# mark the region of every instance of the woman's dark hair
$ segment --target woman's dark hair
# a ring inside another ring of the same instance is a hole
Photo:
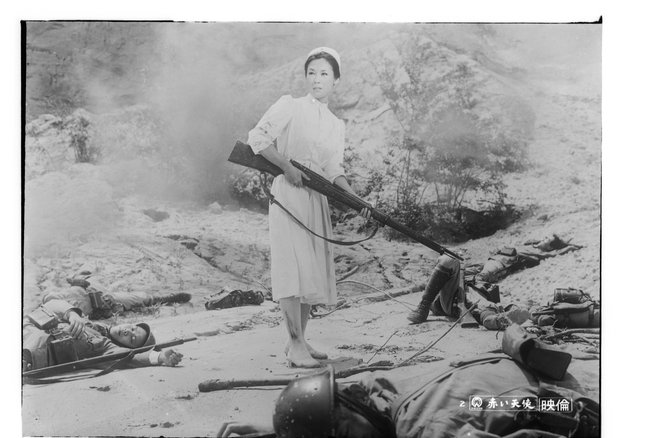
[[[307,75],[308,67],[311,61],[318,59],[324,59],[329,62],[332,68],[335,79],[340,78],[340,70],[339,65],[337,61],[333,56],[326,52],[319,52],[308,57],[304,65],[305,76]]]

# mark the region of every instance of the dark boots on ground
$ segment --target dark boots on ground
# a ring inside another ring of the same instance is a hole
[[[417,308],[410,313],[407,318],[410,321],[414,324],[418,324],[426,321],[428,317],[429,312],[433,306],[434,314],[437,314],[437,308],[440,308],[439,302],[434,305],[434,301],[437,301],[438,296],[442,288],[450,278],[450,275],[438,269],[435,269],[426,286],[422,299]]]
[[[162,304],[181,303],[185,303],[191,301],[191,294],[182,292],[178,293],[174,293],[162,296],[157,297],[153,297],[152,301],[152,305],[155,304]]]
[[[410,321],[414,324],[418,324],[426,321],[433,301],[423,298],[419,304],[417,308],[410,313],[407,318]]]

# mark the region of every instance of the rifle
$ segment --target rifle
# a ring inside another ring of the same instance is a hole
[[[402,224],[380,211],[373,208],[365,201],[341,188],[310,169],[294,160],[290,160],[292,165],[307,175],[309,179],[303,179],[303,184],[311,189],[316,191],[355,210],[360,211],[364,208],[369,208],[372,212],[371,217],[380,223],[390,227],[413,239],[440,254],[446,254],[458,260],[464,260],[460,256],[428,238]],[[244,143],[237,141],[227,161],[277,176],[284,171],[260,155],[254,154],[250,146]]]
[[[263,379],[234,379],[230,380],[214,379],[205,380],[197,385],[200,392],[206,392],[228,390],[242,388],[263,387],[270,386],[286,386],[297,378],[288,378]],[[375,365],[369,366],[360,365],[350,368],[335,371],[335,378],[338,379],[349,377],[360,373],[381,370],[391,370],[396,367],[389,365]]]
[[[152,350],[160,351],[161,349],[168,348],[198,339],[195,337],[183,338],[175,339],[171,341],[149,346],[145,346],[117,353],[69,362],[28,371],[22,373],[23,378],[40,378],[79,370],[92,367],[97,364],[126,358],[126,357]]]

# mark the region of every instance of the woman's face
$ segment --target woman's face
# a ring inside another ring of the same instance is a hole
[[[309,93],[316,99],[327,104],[329,96],[339,81],[339,79],[335,79],[331,64],[327,60],[320,58],[312,61],[308,64],[306,76]]]

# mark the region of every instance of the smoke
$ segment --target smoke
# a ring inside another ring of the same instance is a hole
[[[349,23],[258,23],[54,22],[31,24],[28,29],[28,43],[39,50],[30,51],[28,67],[43,70],[28,72],[28,105],[38,115],[37,106],[49,101],[88,109],[97,114],[121,112],[132,106],[145,104],[155,121],[125,120],[102,129],[104,137],[96,137],[103,146],[105,156],[115,158],[119,149],[124,154],[122,159],[142,158],[151,165],[131,165],[132,180],[137,188],[205,202],[214,201],[226,202],[229,198],[228,177],[239,170],[225,160],[235,141],[244,137],[271,103],[281,94],[297,93],[296,80],[302,79],[302,62],[310,49],[322,45],[334,47],[347,59],[363,57],[367,46],[405,30],[423,30],[437,42],[452,47],[462,46],[470,53],[488,53],[488,59],[519,66],[534,72],[547,71],[549,76],[559,69],[569,75],[582,75],[591,84],[600,84],[600,26],[570,26],[548,25],[508,26],[381,24]],[[351,72],[349,62],[345,67],[349,78],[361,72]],[[32,90],[40,95],[30,100]],[[297,67],[290,69],[277,69],[288,65]],[[144,174],[135,175],[136,169]]]
[[[243,139],[267,107],[253,103],[260,91],[246,83],[246,77],[302,58],[315,45],[334,45],[342,48],[350,45],[346,30],[355,30],[361,26],[333,24],[179,23],[102,23],[70,23],[56,30],[70,34],[68,51],[72,59],[69,95],[80,94],[81,105],[98,114],[106,114],[124,111],[132,105],[143,104],[149,108],[160,127],[156,136],[146,125],[140,134],[140,128],[123,120],[117,123],[105,118],[96,140],[103,147],[106,158],[116,159],[119,151],[124,151],[134,145],[136,159],[148,149],[153,166],[142,166],[143,175],[134,175],[135,166],[131,165],[131,181],[141,181],[138,185],[147,194],[166,194],[207,202],[214,201],[225,202],[229,199],[228,176],[237,169],[225,161],[236,139]],[[279,85],[263,92],[268,95],[291,93],[286,78],[274,78]],[[365,41],[373,38],[384,29],[379,25],[376,33],[368,26],[360,34]],[[151,141],[152,147],[142,147],[145,141]]]
[[[144,99],[155,108],[163,123],[165,151],[184,164],[180,170],[186,173],[190,184],[189,188],[201,199],[225,201],[228,194],[225,181],[227,173],[226,152],[240,128],[238,96],[234,89],[237,67],[231,55],[231,40],[226,37],[226,30],[213,25],[191,24],[182,23],[159,26],[156,33],[156,49],[163,59],[149,69],[156,73]]]
[[[377,85],[367,71],[371,62],[366,48],[403,31],[422,30],[438,44],[481,64],[477,70],[490,77],[495,72],[513,83],[521,74],[544,80],[552,92],[600,94],[601,25],[572,25],[418,26],[410,24],[314,23],[180,23],[48,22],[29,24],[27,36],[27,109],[28,121],[42,114],[69,115],[78,107],[90,110],[92,123],[88,146],[98,151],[102,161],[71,170],[60,163],[68,161],[56,154],[58,145],[65,149],[70,134],[52,129],[45,134],[36,129],[32,135],[40,140],[35,148],[26,148],[43,155],[26,157],[26,166],[36,161],[54,167],[41,177],[28,172],[25,188],[25,251],[74,238],[85,239],[115,226],[122,216],[116,200],[135,194],[201,202],[230,202],[229,176],[242,170],[226,161],[235,140],[244,138],[266,109],[282,94],[298,94],[305,54],[314,47],[329,46],[338,50],[345,61],[341,89],[347,102],[360,102],[345,113],[354,120],[381,104]],[[497,100],[501,112],[490,99],[484,107],[494,113],[507,113],[514,128],[534,125],[532,112],[513,96],[501,95]],[[445,114],[447,121],[430,124],[446,137],[459,137],[473,131],[473,127],[460,118]],[[386,144],[388,133],[371,128],[353,132],[355,144]],[[453,58],[441,58],[437,73]],[[501,93],[510,93],[506,87],[499,87]]]
[[[265,83],[251,84],[249,79],[262,72],[300,60],[300,78],[302,78],[302,59],[311,48],[321,45],[332,45],[342,49],[359,39],[365,42],[377,39],[387,29],[381,25],[363,26],[352,24],[329,24],[183,23],[154,23],[150,25],[153,53],[141,58],[139,69],[147,79],[144,87],[139,90],[135,100],[146,103],[154,109],[163,126],[159,149],[164,163],[177,163],[176,188],[182,196],[207,202],[214,201],[225,202],[229,200],[229,175],[240,170],[226,161],[231,149],[237,139],[245,139],[247,133],[267,108],[261,101],[260,95],[273,96],[292,93],[290,77],[266,77]],[[88,93],[107,99],[100,90],[88,88]],[[257,84],[266,89],[258,91]]]
[[[26,255],[30,256],[44,252],[49,248],[64,247],[65,243],[74,240],[83,240],[92,238],[96,234],[112,229],[120,215],[116,204],[113,199],[113,188],[96,176],[97,171],[92,165],[78,165],[76,169],[68,174],[57,172],[51,172],[27,182],[25,188],[25,226],[24,241]]]
[[[531,24],[529,25],[495,25],[502,46],[498,53],[506,62],[524,69],[530,76],[547,80],[548,91],[588,96],[600,95],[602,88],[602,24]]]

